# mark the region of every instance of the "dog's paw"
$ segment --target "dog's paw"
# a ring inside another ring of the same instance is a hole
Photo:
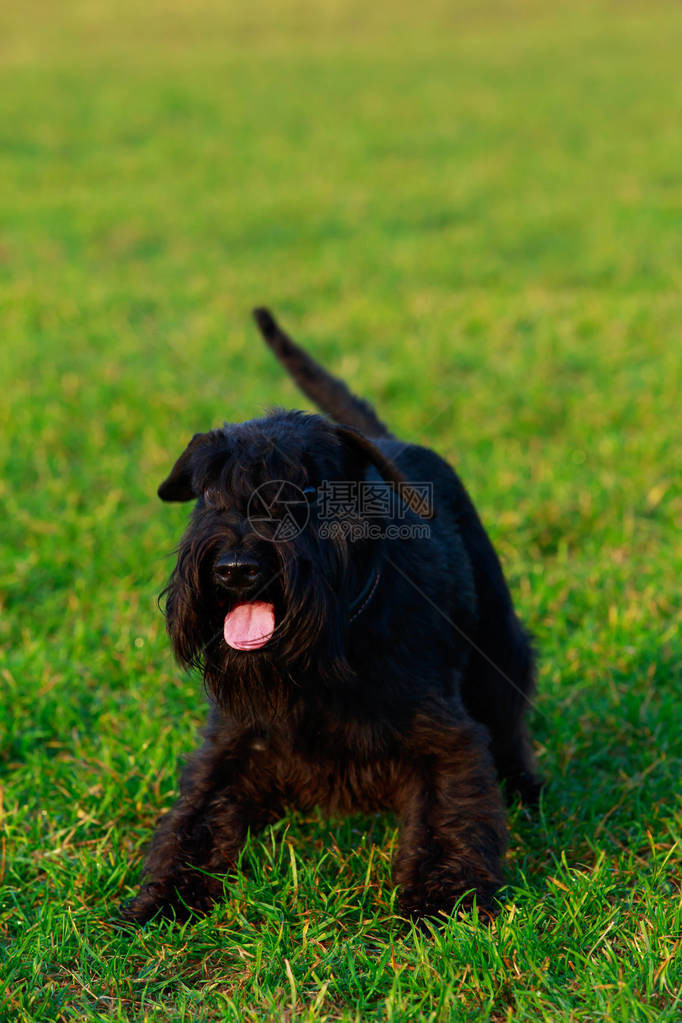
[[[491,923],[499,912],[500,906],[496,898],[497,889],[486,887],[464,889],[460,886],[455,890],[439,894],[416,891],[403,894],[400,899],[402,915],[411,920],[427,933],[431,924],[442,925],[454,914],[458,917],[470,916],[475,904],[479,920],[484,923]]]
[[[545,778],[528,771],[522,771],[504,778],[504,791],[507,803],[513,803],[517,798],[527,807],[537,806],[542,791],[545,786]]]
[[[179,887],[166,883],[152,883],[143,886],[138,894],[122,906],[122,916],[125,921],[142,925],[154,919],[168,919],[182,923],[194,917],[200,917],[210,912],[215,900],[206,892],[191,888]]]

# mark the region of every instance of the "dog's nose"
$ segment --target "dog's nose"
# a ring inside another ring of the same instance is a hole
[[[214,567],[215,577],[220,586],[236,591],[242,591],[254,589],[263,581],[263,571],[258,560],[251,555],[241,552],[229,552],[219,558]]]

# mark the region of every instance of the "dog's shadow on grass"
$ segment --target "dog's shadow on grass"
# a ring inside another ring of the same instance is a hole
[[[527,807],[515,801],[508,809],[510,844],[504,876],[511,888],[523,886],[539,896],[563,859],[568,868],[590,869],[603,852],[613,858],[630,851],[649,856],[650,835],[661,836],[662,845],[673,843],[668,831],[674,810],[673,800],[682,772],[682,739],[678,720],[682,687],[682,644],[671,643],[662,647],[643,646],[632,652],[624,667],[605,667],[600,684],[588,685],[553,707],[550,692],[542,700],[543,718],[538,714],[532,730],[539,736],[540,768],[546,782],[538,807]],[[320,814],[304,816],[292,813],[274,830],[249,844],[249,876],[267,843],[271,879],[276,848],[283,868],[285,852],[313,873],[310,897],[332,899],[340,889],[367,899],[372,892],[386,911],[395,902],[390,863],[398,840],[397,819],[388,813],[328,820]]]
[[[632,651],[626,666],[617,668],[605,667],[599,685],[588,685],[561,698],[561,706],[553,707],[551,694],[540,700],[544,716],[537,715],[533,730],[540,738],[541,770],[546,782],[539,807],[529,810],[516,804],[510,811],[511,842],[506,875],[511,882],[542,883],[562,859],[570,866],[590,868],[602,852],[615,857],[625,851],[641,851],[647,856],[652,834],[666,836],[674,808],[674,797],[682,770],[682,738],[680,734],[680,698],[682,690],[682,647],[678,643]]]

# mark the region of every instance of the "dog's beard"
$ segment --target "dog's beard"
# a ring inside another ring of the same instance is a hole
[[[209,693],[223,705],[266,705],[296,691],[312,689],[318,691],[348,685],[354,677],[344,649],[348,602],[346,587],[349,547],[344,540],[319,542],[310,536],[291,543],[273,544],[273,578],[264,594],[253,599],[271,604],[275,628],[266,642],[252,649],[235,649],[226,643],[226,622],[238,601],[228,606],[211,579],[217,544],[215,537],[198,538],[188,534],[180,545],[178,561],[165,592],[167,626],[177,660],[185,666],[200,669]]]

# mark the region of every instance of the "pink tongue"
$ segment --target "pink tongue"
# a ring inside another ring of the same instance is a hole
[[[274,631],[275,625],[274,606],[269,603],[255,601],[237,605],[226,615],[224,625],[224,634],[225,642],[231,647],[238,650],[253,650],[264,646],[269,641]]]

